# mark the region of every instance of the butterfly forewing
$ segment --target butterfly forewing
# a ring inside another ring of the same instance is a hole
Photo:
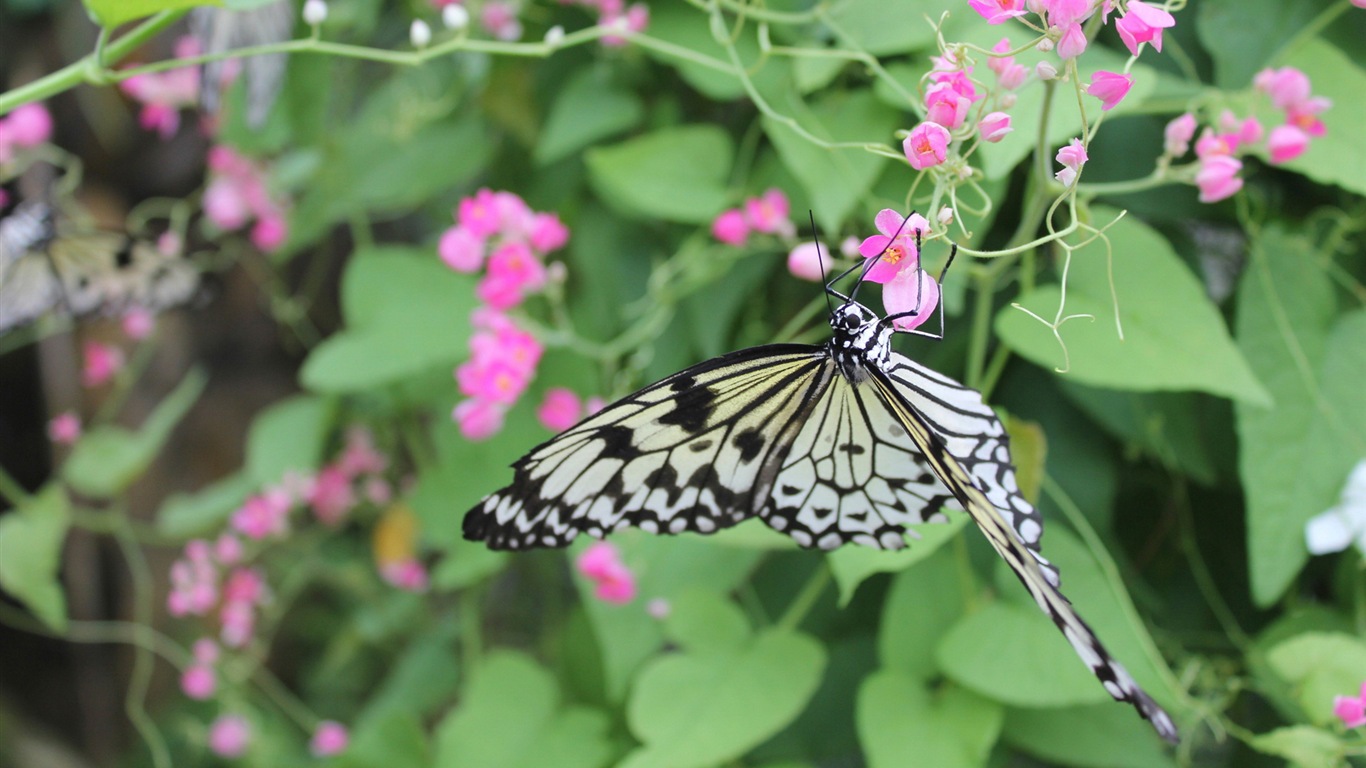
[[[710,532],[730,526],[754,514],[768,495],[776,470],[813,400],[831,379],[821,349],[793,344],[751,349],[705,362],[622,399],[532,451],[514,465],[515,479],[511,486],[486,498],[465,517],[464,534],[498,549],[566,545],[582,531],[597,536],[632,524],[653,533]]]

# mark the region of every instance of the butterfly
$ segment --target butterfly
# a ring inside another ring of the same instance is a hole
[[[0,334],[23,325],[52,310],[74,316],[100,311],[111,315],[136,307],[156,310],[188,301],[199,289],[199,271],[184,258],[164,255],[151,244],[120,233],[97,231],[65,231],[53,206],[44,200],[23,201],[0,220]]]
[[[565,546],[582,533],[598,538],[631,525],[658,534],[711,533],[756,516],[803,547],[828,550],[850,543],[885,549],[905,548],[906,525],[947,521],[946,510],[964,509],[1114,699],[1132,704],[1166,741],[1178,741],[1174,721],[1109,653],[1059,590],[1059,571],[1041,554],[1042,519],[1017,486],[1004,427],[978,393],[892,350],[893,322],[912,311],[882,317],[856,301],[833,290],[834,280],[825,290],[842,301],[830,314],[832,337],[825,345],[775,344],[738,351],[695,365],[625,397],[532,450],[514,464],[513,484],[484,498],[463,519],[463,535],[498,550]]]

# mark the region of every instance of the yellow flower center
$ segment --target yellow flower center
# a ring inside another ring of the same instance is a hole
[[[889,245],[885,250],[882,256],[882,260],[892,264],[896,264],[902,259],[905,254],[904,250],[901,246],[895,245]]]

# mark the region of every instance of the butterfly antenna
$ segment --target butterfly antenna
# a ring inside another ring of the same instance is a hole
[[[850,300],[852,301],[857,292],[858,288],[864,281],[867,275],[871,270],[898,238],[909,222],[911,216],[914,216],[916,212],[912,211],[911,215],[904,218],[897,229],[889,239],[887,244],[877,257],[866,259],[863,271],[850,295]],[[919,249],[919,245],[920,231],[916,229],[917,245],[917,252]]]
[[[828,312],[833,316],[834,308],[830,301],[830,297],[832,290],[832,281],[827,281],[827,275],[825,269],[824,259],[821,253],[821,248],[813,211],[808,208],[808,214],[812,229],[813,235],[813,241],[817,250],[818,264],[821,274],[822,281],[825,285],[825,296],[827,303]]]

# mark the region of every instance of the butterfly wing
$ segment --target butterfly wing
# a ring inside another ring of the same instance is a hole
[[[514,483],[486,498],[466,515],[462,528],[466,539],[485,541],[493,549],[565,546],[581,532],[597,537],[632,524],[652,533],[713,532],[755,515],[767,500],[781,462],[813,404],[830,384],[834,370],[824,349],[802,345],[775,345],[744,350],[699,364],[622,399],[538,447],[514,464]]]
[[[0,334],[30,322],[49,310],[61,300],[60,283],[49,262],[41,254],[20,257],[7,264],[0,263]]]
[[[1055,569],[1049,575],[1037,554],[1037,535],[1032,547],[1016,528],[1032,521],[1037,525],[1037,513],[1015,492],[1007,491],[1007,480],[995,467],[1010,465],[1003,429],[989,410],[970,408],[956,417],[946,417],[969,399],[952,391],[961,385],[902,359],[895,359],[892,374],[870,369],[869,383],[894,416],[901,423],[927,463],[964,509],[1079,655],[1115,699],[1132,704],[1168,742],[1177,742],[1177,730],[1169,715],[1135,682],[1130,674],[1109,653],[1059,590]],[[993,421],[1000,435],[983,439],[972,453],[957,454],[965,439],[977,441],[976,432],[955,436],[953,430],[941,438],[931,420],[950,426],[977,419]],[[978,483],[992,488],[992,493],[1006,492],[1006,507],[1002,509]],[[950,451],[949,440],[955,441],[955,451]],[[994,478],[992,485],[978,478]],[[1015,485],[1011,474],[1008,485]]]

